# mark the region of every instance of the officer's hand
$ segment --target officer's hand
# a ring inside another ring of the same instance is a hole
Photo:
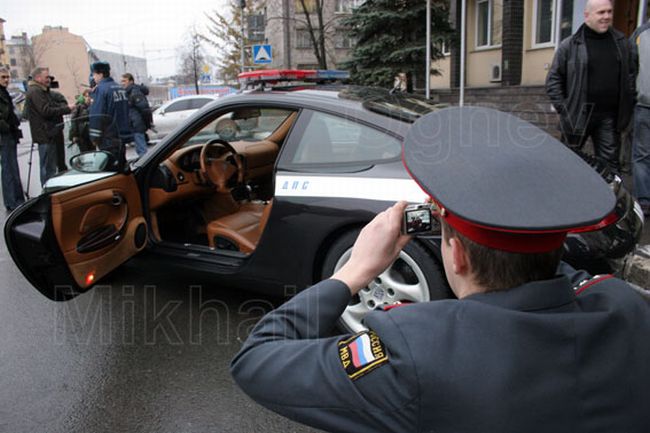
[[[362,229],[354,245],[351,256],[347,263],[331,277],[345,283],[350,289],[353,295],[366,286],[376,277],[392,264],[401,250],[412,237],[400,233],[404,210],[407,205],[406,202],[401,201],[379,214]]]

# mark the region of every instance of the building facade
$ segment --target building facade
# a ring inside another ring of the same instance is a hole
[[[314,51],[302,5],[300,0],[266,0],[266,16],[265,41],[272,46],[273,54],[273,60],[269,67],[274,68],[283,68],[314,69],[319,67]],[[325,37],[325,47],[327,64],[328,68],[333,69],[347,59],[354,42],[348,35],[347,31],[341,23],[342,19],[350,14],[354,8],[364,0],[335,0],[333,1],[323,1],[323,26]],[[315,2],[311,0],[304,0],[313,28],[318,28],[318,18],[316,13]]]
[[[20,36],[12,36],[6,40],[6,48],[8,56],[8,60],[10,67],[10,71],[11,79],[17,81],[26,80],[34,66],[32,59],[32,48],[30,39],[24,31]]]
[[[583,12],[587,0],[451,0],[451,20],[460,29],[462,1],[466,2],[465,86],[469,88],[516,86],[536,86],[543,85],[552,61],[555,50],[560,41],[575,32],[584,21]],[[614,5],[614,27],[629,37],[636,27],[647,20],[649,11],[649,0],[617,0]],[[447,56],[433,65],[442,73],[431,78],[431,87],[435,89],[457,88],[460,83],[460,46],[453,46]]]
[[[8,59],[6,49],[5,41],[4,22],[6,22],[4,19],[0,18],[0,65],[7,67],[8,65]]]
[[[32,37],[33,62],[35,66],[48,67],[51,75],[55,77],[60,86],[58,91],[64,95],[68,101],[73,101],[75,96],[81,92],[84,85],[88,86],[89,62],[87,44],[83,37],[70,33],[68,28],[59,26],[45,26],[41,34]]]
[[[111,67],[111,75],[117,82],[123,73],[128,72],[132,74],[136,83],[149,83],[146,59],[145,58],[107,51],[91,49],[89,55],[92,62],[100,60],[108,62]]]

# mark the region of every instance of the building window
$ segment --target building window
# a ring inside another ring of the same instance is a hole
[[[573,18],[573,0],[563,0],[562,5],[560,19],[560,36],[559,41],[560,41],[570,36],[573,32],[572,24]]]
[[[365,2],[365,0],[337,0],[336,3],[335,13],[352,13],[355,8],[356,8]]]
[[[15,58],[11,58],[10,61],[10,66],[14,67],[17,66],[17,62]]]
[[[304,13],[306,10],[308,13],[312,13],[316,12],[316,0],[299,0],[294,0],[294,6],[296,13]],[[303,5],[302,1],[304,1],[304,8]]]
[[[313,46],[309,31],[310,30],[304,29],[296,29],[296,49],[313,49]],[[318,40],[318,32],[315,32],[315,36]]]
[[[533,12],[533,46],[545,45],[552,44],[554,40],[554,8],[555,10],[554,0],[535,0]]]
[[[502,38],[502,0],[476,0],[476,47],[481,48],[501,46]]]
[[[344,28],[337,28],[334,36],[335,48],[340,49],[351,49],[355,44],[354,38],[349,35],[349,30]]]
[[[9,50],[9,54],[14,54],[15,52],[14,53],[14,48],[15,47],[11,46],[7,49]]]

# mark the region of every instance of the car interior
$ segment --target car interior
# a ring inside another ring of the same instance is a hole
[[[255,250],[270,214],[273,201],[273,169],[280,150],[297,116],[296,109],[260,108],[239,108],[219,115],[204,126],[185,135],[171,153],[160,163],[149,188],[149,208],[152,234],[156,240],[181,244],[187,247],[202,246],[218,251],[238,252],[246,256]]]

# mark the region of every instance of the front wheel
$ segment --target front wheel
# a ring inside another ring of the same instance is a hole
[[[345,330],[356,333],[366,329],[363,323],[363,319],[370,311],[399,302],[422,302],[453,297],[438,263],[425,249],[413,239],[400,253],[394,263],[378,276],[366,287],[360,290],[358,294],[353,297],[339,320],[339,326]],[[359,234],[359,230],[348,232],[336,241],[329,250],[323,265],[323,278],[328,278],[337,271],[349,260],[354,242]]]

